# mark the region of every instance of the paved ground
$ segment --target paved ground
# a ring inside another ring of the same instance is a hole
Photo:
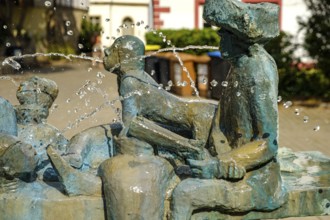
[[[77,128],[74,123],[86,114],[90,114],[107,101],[116,100],[118,96],[116,82],[116,76],[107,72],[101,68],[94,66],[90,63],[73,61],[72,65],[64,64],[58,64],[51,67],[47,67],[32,69],[19,73],[9,75],[10,79],[0,79],[0,95],[7,99],[14,104],[18,104],[15,95],[16,90],[19,83],[34,75],[36,75],[54,80],[58,84],[60,91],[59,95],[53,106],[48,122],[61,130],[65,131],[65,135],[69,138],[78,132],[88,127],[100,124],[107,123],[117,120],[117,113],[120,106],[120,101],[115,101],[113,105],[109,105],[104,108],[80,123]],[[310,107],[294,103],[288,108],[283,107],[284,101],[279,103],[280,117],[280,146],[289,147],[296,151],[305,151],[313,150],[320,151],[330,156],[330,105],[324,103],[314,107]],[[321,219],[323,220],[330,219],[329,217],[309,217],[307,218],[290,218],[291,220],[296,219],[312,220]],[[91,91],[88,85],[94,83],[100,89],[96,91]],[[84,90],[87,94],[82,97]],[[74,128],[68,129],[72,124]],[[85,82],[90,79],[90,83]]]

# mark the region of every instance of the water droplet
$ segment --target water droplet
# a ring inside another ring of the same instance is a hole
[[[71,99],[69,97],[66,101],[66,103],[70,103],[71,101]]]
[[[111,20],[108,18],[106,18],[105,21],[108,22]]]
[[[102,84],[102,80],[101,79],[97,79],[97,83],[100,84]]]
[[[137,21],[136,26],[140,26],[140,24],[142,23],[138,22]]]
[[[6,44],[6,47],[10,47],[11,45],[8,41]]]
[[[7,26],[5,25],[3,25],[3,29],[7,29]]]
[[[250,90],[251,93],[253,94],[255,92],[254,87],[251,87]]]
[[[71,22],[70,21],[66,21],[65,25],[68,26],[72,25],[71,24]]]
[[[120,32],[120,29],[118,27],[116,30],[117,34],[121,33]]]
[[[300,110],[299,109],[295,109],[295,113],[294,111],[295,115],[299,116],[297,115],[300,115]]]
[[[82,99],[87,93],[84,91],[77,93],[79,94],[79,98]]]
[[[171,90],[171,86],[166,86],[165,89],[166,91],[170,91]]]
[[[167,40],[167,45],[170,46],[171,44],[171,40]]]
[[[236,96],[238,97],[241,96],[241,92],[236,92]]]
[[[313,131],[319,131],[320,130],[320,126],[318,125],[315,127],[314,127]]]
[[[173,86],[173,83],[170,79],[168,82],[168,86]]]
[[[280,95],[279,97],[278,95],[277,102],[281,102],[282,101],[282,97]]]
[[[309,117],[308,116],[304,116],[303,118],[303,122],[306,123],[308,123],[309,119]]]
[[[74,110],[74,113],[77,113],[78,111],[78,109],[76,107]]]
[[[145,24],[144,23],[143,19],[142,21],[141,19],[141,25]]]
[[[286,109],[287,108],[291,107],[293,103],[290,101],[285,102],[283,105]]]
[[[78,47],[80,49],[82,49],[84,47],[82,43],[81,45],[79,42]]]
[[[129,59],[127,58],[130,58],[130,54],[126,54],[125,57],[125,58]]]
[[[159,32],[159,36],[162,37],[163,35],[163,33],[161,32]]]
[[[67,36],[68,35],[72,36],[73,35],[73,31],[72,30],[68,30],[67,32]]]
[[[97,75],[98,78],[104,78],[105,76],[102,72],[98,72]]]
[[[84,16],[81,18],[86,19],[86,15],[82,15]]]
[[[222,81],[221,84],[221,86],[226,87],[228,86],[228,81]]]
[[[151,27],[148,25],[146,25],[145,28],[147,30]]]
[[[184,87],[188,85],[189,84],[185,81],[183,81],[181,85],[182,86]]]
[[[163,37],[163,42],[166,42],[166,37]]]
[[[203,78],[202,81],[203,84],[207,84],[207,80],[208,82],[207,78]]]
[[[184,72],[187,72],[188,71],[186,67],[184,67],[182,68]]]
[[[92,70],[91,66],[89,69],[88,67],[88,72],[91,72]]]
[[[17,70],[19,70],[21,67],[21,65],[16,61],[12,59],[5,59],[2,64],[3,65],[9,65],[13,68]]]
[[[45,1],[44,4],[46,7],[49,7],[53,4],[49,1]]]
[[[150,74],[152,76],[155,74],[155,70],[152,70]]]
[[[163,88],[163,84],[159,84],[158,89],[162,89]]]
[[[238,81],[235,81],[233,86],[234,86],[235,89],[238,85]]]
[[[218,84],[219,83],[215,80],[212,80],[210,83],[210,84],[212,87],[216,87]]]

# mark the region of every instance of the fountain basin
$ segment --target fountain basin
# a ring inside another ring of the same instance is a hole
[[[191,218],[195,220],[210,219],[259,219],[282,218],[297,216],[315,216],[330,215],[330,158],[318,152],[295,152],[285,149],[280,149],[279,158],[281,166],[281,173],[284,184],[288,191],[288,202],[278,209],[270,212],[262,212],[254,211],[246,213],[236,213],[232,215],[227,213],[222,213],[214,210],[211,212],[201,211],[195,213]],[[28,183],[20,182],[21,186],[16,192],[0,194],[0,212],[3,220],[24,220],[33,219],[37,220],[48,219],[64,219],[68,220],[81,219],[105,220],[104,198],[100,196],[79,196],[69,197],[63,194],[64,190],[60,183],[48,183],[36,181],[37,182]]]

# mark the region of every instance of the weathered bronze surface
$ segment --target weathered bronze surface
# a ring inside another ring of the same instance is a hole
[[[247,4],[234,0],[205,0],[204,19],[213,25],[220,27],[221,44],[220,49],[224,57],[232,65],[227,78],[228,86],[224,88],[218,105],[197,99],[183,99],[170,94],[154,81],[144,70],[144,43],[134,36],[124,36],[117,38],[112,46],[105,50],[104,67],[118,76],[117,81],[123,112],[123,124],[107,124],[89,128],[68,140],[53,126],[46,123],[50,108],[58,94],[58,87],[53,81],[38,77],[34,77],[22,83],[16,93],[20,104],[14,108],[9,102],[0,97],[0,218],[5,220],[14,219],[22,220],[33,219],[113,219],[117,220],[146,219],[171,219],[175,220],[202,219],[259,219],[330,214],[330,158],[316,152],[294,153],[287,149],[278,149],[277,68],[273,58],[263,49],[263,44],[278,35],[278,6],[269,3]]]

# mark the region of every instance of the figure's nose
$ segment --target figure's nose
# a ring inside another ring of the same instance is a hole
[[[108,48],[104,50],[105,56],[110,56],[111,53],[109,48]]]

